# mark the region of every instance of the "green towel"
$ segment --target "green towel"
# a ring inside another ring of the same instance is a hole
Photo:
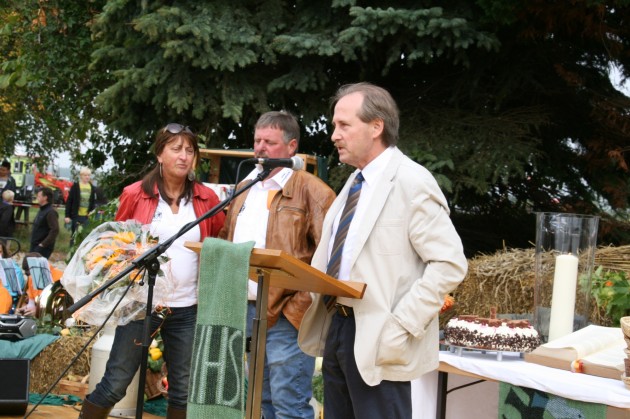
[[[29,393],[29,404],[33,405],[38,403],[41,405],[54,405],[58,406],[65,405],[74,405],[81,404],[83,400],[79,397],[72,395],[61,395],[49,394],[45,397],[41,394],[33,393]]]
[[[12,341],[0,339],[0,358],[27,358],[32,360],[44,349],[49,345],[61,338],[59,336],[48,334],[36,334],[36,335],[20,340]]]
[[[187,418],[203,418],[242,419],[245,414],[244,399],[245,401],[244,370],[246,314],[247,308],[247,286],[250,257],[254,242],[236,244],[219,239],[207,238],[203,243],[201,254],[200,277],[198,296],[199,303],[193,350],[187,413]]]

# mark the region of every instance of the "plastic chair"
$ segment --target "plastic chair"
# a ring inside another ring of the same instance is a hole
[[[49,266],[49,262],[46,258],[42,257],[27,257],[27,263],[29,268],[30,274],[32,278],[34,287],[40,290],[42,290],[53,282],[52,274]]]

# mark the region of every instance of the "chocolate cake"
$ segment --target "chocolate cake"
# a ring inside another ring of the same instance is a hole
[[[451,345],[481,349],[516,352],[530,352],[541,344],[539,334],[530,324],[528,320],[512,320],[496,318],[484,318],[473,315],[461,315],[450,320],[444,328],[444,338]]]

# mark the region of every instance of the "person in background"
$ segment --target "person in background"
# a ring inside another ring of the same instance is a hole
[[[52,204],[53,200],[53,191],[49,188],[45,187],[38,190],[36,195],[36,199],[40,208],[32,224],[32,228],[30,246],[30,252],[36,252],[40,254],[44,257],[49,258],[54,250],[56,239],[59,233],[59,216]]]
[[[96,196],[95,189],[90,181],[91,177],[91,170],[86,167],[81,167],[79,174],[79,182],[74,182],[70,189],[65,208],[65,224],[71,223],[71,232],[70,247],[74,244],[75,233],[79,225],[85,224],[88,219],[88,215],[96,206],[95,202]]]
[[[464,278],[468,266],[461,241],[450,219],[446,199],[430,172],[404,155],[397,147],[399,120],[398,107],[388,91],[367,82],[341,86],[334,98],[334,107],[332,140],[339,153],[340,161],[356,168],[326,215],[321,241],[313,257],[312,266],[340,280],[360,281],[367,284],[363,298],[357,299],[316,295],[303,320],[299,335],[300,346],[307,354],[323,356],[324,414],[326,419],[412,418],[411,381],[438,368],[438,315],[446,294],[454,290]]]
[[[15,229],[15,222],[13,202],[15,193],[10,190],[5,190],[2,194],[2,200],[0,203],[0,237],[13,237]]]
[[[0,314],[10,314],[12,310],[13,306],[13,301],[12,297],[9,292],[4,286],[5,285],[0,284]]]
[[[28,298],[27,304],[17,308],[16,312],[21,315],[33,317],[37,317],[37,312],[38,298],[41,294],[46,283],[36,284],[34,278],[35,274],[34,269],[47,269],[50,273],[49,279],[55,282],[59,281],[63,275],[63,271],[56,268],[49,262],[41,263],[46,260],[40,253],[34,252],[29,252],[24,255],[22,262],[22,270],[27,277],[26,293]],[[48,272],[41,272],[42,275],[47,276]]]
[[[17,305],[21,296],[23,295],[25,288],[25,280],[24,275],[18,264],[10,255],[7,247],[5,241],[0,240],[0,259],[3,259],[0,263],[0,276],[2,280],[2,286],[9,294],[11,301],[11,306],[8,311],[12,311]],[[10,275],[15,280],[10,280]]]
[[[16,183],[15,179],[11,175],[11,165],[9,161],[4,160],[0,165],[0,194],[5,191],[10,190],[14,192],[16,191]]]
[[[230,205],[225,225],[219,236],[234,242],[254,241],[257,248],[282,250],[308,264],[321,236],[321,228],[324,216],[335,196],[334,192],[319,178],[303,170],[294,171],[288,168],[275,168],[267,178],[236,198]],[[311,302],[310,293],[271,287],[268,296],[268,326],[263,384],[262,407],[265,419],[282,418],[313,418],[313,409],[309,403],[312,395],[312,375],[314,371],[314,358],[303,353],[297,345],[297,332],[304,312]],[[290,158],[296,153],[300,136],[298,121],[291,114],[284,112],[267,112],[260,117],[255,126],[254,139],[254,153],[256,158]],[[251,336],[252,323],[255,314],[256,282],[249,280],[247,336]],[[245,180],[253,179],[260,173],[259,167],[247,176]]]
[[[154,145],[157,164],[143,179],[125,188],[121,196],[116,221],[136,220],[149,226],[150,233],[162,242],[173,236],[184,226],[206,213],[220,201],[213,191],[196,180],[194,171],[199,159],[198,137],[187,127],[179,124],[171,123],[158,131]],[[177,285],[170,295],[161,295],[156,289],[155,296],[156,309],[151,318],[151,334],[159,331],[164,343],[164,358],[168,368],[168,398],[167,419],[182,419],[186,417],[188,388],[197,311],[197,288],[199,255],[183,246],[185,241],[199,242],[210,236],[217,237],[226,216],[222,212],[203,221],[180,237],[164,252],[169,260],[162,263],[160,268],[166,277],[165,281]],[[144,319],[117,326],[113,344],[103,377],[92,393],[86,396],[79,417],[89,419],[106,418],[114,405],[123,398],[141,362],[143,330]]]

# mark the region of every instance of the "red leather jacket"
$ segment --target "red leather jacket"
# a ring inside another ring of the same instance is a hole
[[[266,237],[266,248],[284,251],[308,264],[320,240],[323,220],[328,209],[336,197],[334,191],[319,178],[303,170],[294,172],[280,193],[276,194],[271,202]],[[304,314],[312,302],[310,293],[274,287],[270,287],[268,298],[268,311],[267,315],[268,327],[272,327],[282,312],[294,327],[299,328]],[[245,201],[249,190],[234,199],[230,206],[224,227],[219,234],[220,238],[232,241],[238,215]]]
[[[158,200],[147,195],[141,188],[141,180],[124,188],[120,198],[120,204],[115,219],[117,221],[123,221],[134,219],[144,224],[149,224],[152,220],[158,204]],[[197,217],[202,215],[219,203],[219,199],[213,191],[199,183],[195,183],[193,193],[193,207]],[[222,211],[214,216],[201,222],[200,224],[201,240],[209,236],[216,237],[223,225],[226,216]],[[157,195],[157,185],[155,191]]]

